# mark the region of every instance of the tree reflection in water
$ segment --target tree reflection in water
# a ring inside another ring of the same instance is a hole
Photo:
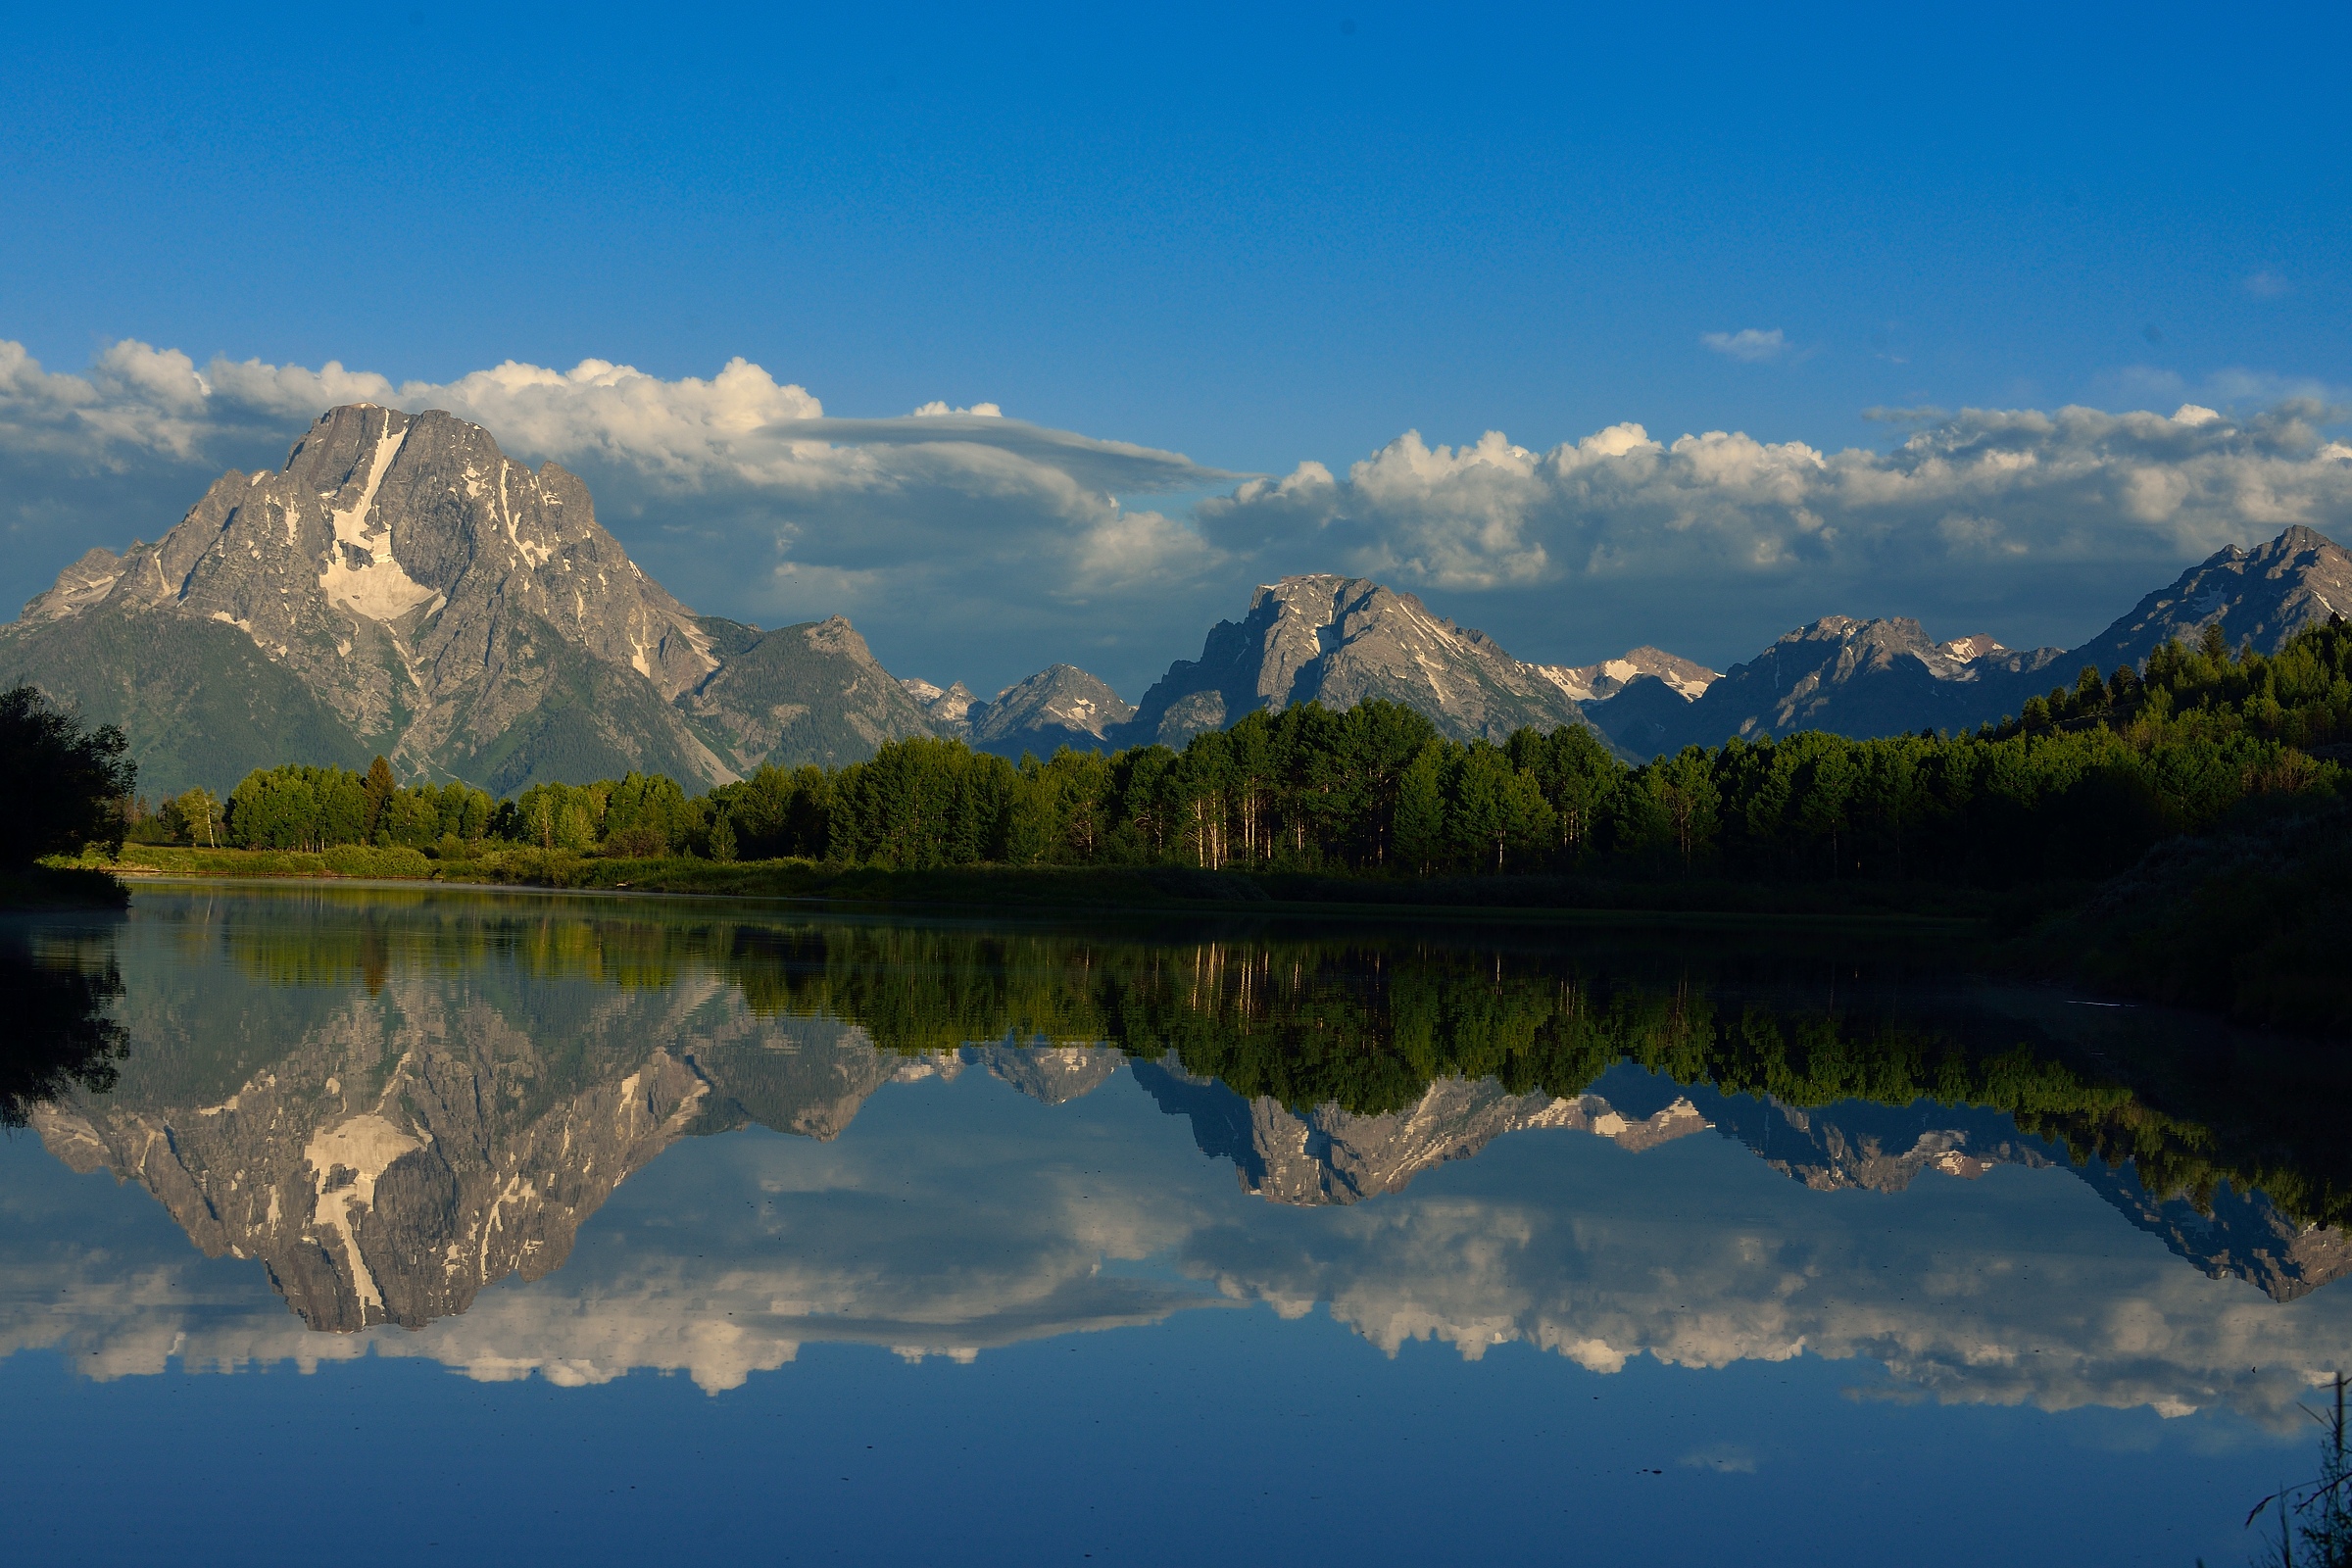
[[[1633,1150],[1712,1127],[1804,1186],[1899,1190],[1926,1168],[1971,1176],[1995,1163],[2072,1164],[2112,1205],[2207,1274],[2238,1276],[2290,1299],[2347,1271],[2345,1150],[2327,1108],[2341,1097],[2294,1091],[2331,1056],[2263,1054],[2270,1042],[2036,1001],[1997,1006],[1908,953],[1711,937],[1641,942],[1589,934],[1137,927],[1084,931],[748,914],[726,906],[347,890],[144,897],[134,923],[137,986],[124,1010],[133,1049],[115,1084],[123,1036],[101,1016],[113,963],[47,968],[84,987],[86,1050],[14,1104],[68,1165],[136,1179],[165,1201],[205,1253],[258,1258],[311,1327],[344,1331],[463,1314],[489,1282],[561,1268],[586,1216],[675,1142],[754,1125],[829,1140],[888,1082],[976,1063],[1048,1104],[1089,1094],[1125,1064],[1163,1112],[1188,1119],[1200,1152],[1235,1164],[1248,1191],[1282,1204],[1345,1204],[1402,1190],[1421,1171],[1524,1127],[1581,1127]]]
[[[34,1108],[74,1089],[101,1094],[114,1089],[128,1043],[124,1028],[109,1014],[123,990],[110,938],[92,933],[39,933],[14,920],[0,923],[0,1127],[24,1128]]]

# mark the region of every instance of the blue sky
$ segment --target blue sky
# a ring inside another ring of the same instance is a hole
[[[746,359],[842,417],[897,417],[934,399],[1276,478],[1317,462],[1338,477],[1413,430],[1432,448],[1499,432],[1536,454],[1631,420],[1664,444],[1689,431],[1885,454],[1938,416],[1891,423],[1868,410],[2217,410],[2235,430],[2292,398],[2314,442],[2339,437],[2352,372],[2352,186],[2340,70],[2352,29],[2341,7],[2240,14],[2126,8],[1627,13],[1383,10],[802,13],[486,13],[400,2],[367,11],[316,8],[229,20],[114,11],[102,24],[16,9],[0,26],[0,334],[53,376],[83,376],[119,341],[274,367],[343,367],[440,389],[508,360],[563,369],[595,358],[672,383]],[[1584,533],[1510,566],[1455,569],[1339,508],[1356,533],[1150,555],[1152,593],[908,563],[825,560],[820,538],[856,519],[631,486],[632,459],[609,440],[536,451],[586,470],[616,533],[697,609],[770,621],[840,603],[896,669],[1001,684],[1057,657],[1098,667],[1128,695],[1278,568],[1369,570],[1537,659],[1591,659],[1649,640],[1723,663],[1817,613],[1920,613],[1938,636],[1984,628],[2012,642],[2078,641],[2215,542],[2270,536],[2285,515],[2340,528],[2351,501],[2327,459],[2284,514],[2240,506],[2050,543],[1994,504],[1961,509],[2030,546],[1956,561],[1951,507],[1904,525],[1944,531],[1939,553],[1756,551],[1743,539],[1607,578]],[[155,536],[223,465],[269,462],[307,417],[202,438],[158,469],[84,453],[90,485],[0,454],[13,604],[90,544]],[[1198,535],[1192,501],[1239,482],[1202,474],[1173,494],[1118,493]],[[967,653],[976,622],[938,611],[944,582],[986,599],[1001,635]],[[973,513],[960,524],[1008,545],[1019,519]],[[41,420],[0,408],[0,442]]]

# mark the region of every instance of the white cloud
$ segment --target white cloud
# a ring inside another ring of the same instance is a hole
[[[49,373],[18,344],[0,341],[0,513],[21,576],[3,585],[21,603],[88,546],[154,536],[170,525],[222,467],[273,467],[320,410],[346,401],[446,411],[484,426],[517,458],[555,461],[587,478],[603,519],[658,578],[697,609],[768,622],[844,612],[870,620],[1000,645],[1005,621],[1124,589],[1166,597],[1218,561],[1185,518],[1123,510],[1116,497],[1201,489],[1235,477],[1166,451],[1049,429],[1004,416],[999,405],[928,403],[905,418],[834,419],[812,393],[738,357],[710,377],[662,378],[598,359],[562,370],[512,361],[440,383],[218,358],[201,368],[182,352],[118,342],[80,375]]]
[[[1434,595],[1436,609],[1487,629],[1523,658],[1583,660],[1653,642],[1716,663],[1745,658],[1787,627],[1828,612],[1921,614],[1940,636],[1988,631],[2013,646],[2079,641],[2191,560],[2302,522],[2342,535],[2352,528],[2352,465],[2321,435],[2344,390],[2237,368],[2196,385],[2149,367],[2119,372],[2118,392],[2177,414],[1978,409],[1893,413],[1906,432],[1889,450],[1824,448],[1718,429],[1662,439],[1628,421],[1540,451],[1494,431],[1455,447],[1408,431],[1342,471],[1309,460],[1280,478],[1253,478],[1186,508],[1170,503],[1234,481],[1176,453],[1009,419],[993,404],[928,403],[906,417],[839,417],[807,389],[738,358],[709,377],[664,378],[596,359],[564,370],[511,362],[442,382],[402,381],[329,363],[318,370],[116,343],[78,374],[49,372],[15,343],[0,341],[0,591],[22,604],[88,547],[158,535],[226,467],[271,467],[321,408],[355,400],[446,410],[484,425],[517,457],[557,460],[588,480],[602,517],[653,574],[697,610],[770,623],[839,612],[853,616],[893,667],[992,691],[1054,661],[1079,659],[1133,696],[1260,582],[1290,570],[1348,570]],[[1733,354],[1792,351],[1781,331],[1748,328],[1710,345]]]
[[[2242,279],[2242,286],[2246,293],[2258,299],[2274,299],[2281,297],[2290,292],[2291,286],[2287,279],[2268,270],[2259,270]]]
[[[1782,357],[1790,347],[1780,328],[1765,330],[1744,328],[1735,333],[1709,332],[1701,335],[1700,342],[1714,352],[1744,363],[1757,363]]]
[[[1303,465],[1286,479],[1253,481],[1199,509],[1204,532],[1225,548],[1311,560],[1419,586],[1470,592],[1539,584],[1571,595],[1581,583],[1627,594],[1675,585],[1771,585],[1799,578],[1814,591],[1819,615],[1842,596],[1896,591],[1956,570],[1974,575],[1997,560],[2009,571],[2058,564],[2175,563],[2274,534],[2293,522],[2341,530],[2352,517],[2352,468],[2319,433],[2330,411],[2311,401],[2291,401],[2246,418],[2188,404],[2176,414],[1972,410],[1934,416],[1889,451],[1829,450],[1717,430],[1660,441],[1628,424],[1538,453],[1494,432],[1461,447],[1432,446],[1410,431],[1336,478],[1318,465]]]

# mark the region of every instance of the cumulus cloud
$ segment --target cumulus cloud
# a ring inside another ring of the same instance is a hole
[[[518,458],[557,461],[587,478],[603,518],[654,575],[696,609],[767,623],[850,613],[894,668],[991,690],[1064,659],[1102,672],[1131,696],[1246,602],[1252,585],[1289,571],[1347,570],[1415,590],[1523,657],[1576,662],[1653,642],[1718,664],[1744,658],[1788,627],[1827,613],[1918,614],[1938,636],[1987,632],[2014,646],[2077,643],[2191,560],[2302,523],[2342,534],[2352,525],[2352,460],[2328,427],[2343,418],[2343,390],[2247,369],[2225,369],[2196,384],[2152,367],[2118,372],[2117,392],[2175,412],[1896,410],[1891,447],[1835,449],[1719,429],[1667,437],[1627,421],[1538,451],[1494,431],[1453,446],[1408,431],[1345,469],[1306,460],[1279,478],[1234,476],[1165,450],[1033,424],[989,404],[928,403],[904,417],[841,417],[808,389],[739,358],[709,377],[664,378],[597,359],[561,370],[512,361],[443,382],[402,381],[329,363],[318,370],[116,343],[77,375],[48,371],[16,344],[0,340],[0,591],[22,604],[87,547],[160,534],[223,467],[272,467],[320,409],[352,400],[446,410],[484,425]],[[1708,335],[1736,359],[1793,352],[1779,328]]]
[[[1251,481],[1199,509],[1203,532],[1212,543],[1462,593],[1542,586],[1569,602],[1601,594],[1652,599],[1717,587],[1782,600],[1792,583],[1812,596],[1803,619],[1860,601],[1859,613],[1886,613],[1942,580],[1999,584],[2003,574],[2057,566],[2115,568],[2136,585],[2120,601],[2089,605],[2095,626],[2185,562],[2302,523],[2341,531],[2352,516],[2352,460],[2323,430],[2340,413],[2311,399],[2289,399],[2244,418],[2189,403],[2171,413],[2107,414],[2093,409],[1912,411],[1918,426],[1890,450],[1830,450],[1718,430],[1662,440],[1629,423],[1538,453],[1492,431],[1473,444],[1432,446],[1411,430],[1337,477],[1319,464],[1300,465],[1289,477]]]
[[[769,622],[844,612],[869,621],[979,636],[984,626],[1067,616],[1069,607],[1143,587],[1177,593],[1218,559],[1184,518],[1126,507],[1120,498],[1200,490],[1238,477],[1158,449],[1055,430],[1005,416],[998,405],[928,403],[902,418],[829,418],[818,397],[738,357],[710,377],[664,378],[598,359],[562,370],[512,361],[440,383],[218,358],[200,367],[185,353],[127,341],[109,347],[82,375],[48,372],[18,344],[0,341],[0,468],[19,577],[0,586],[23,602],[82,549],[155,535],[171,524],[220,468],[276,466],[289,444],[322,409],[349,401],[446,411],[484,426],[515,457],[556,461],[588,479],[603,519],[663,583],[698,609]]]
[[[1781,328],[1766,329],[1744,328],[1735,333],[1709,332],[1701,335],[1700,342],[1714,352],[1744,363],[1757,363],[1779,358],[1790,348]]]

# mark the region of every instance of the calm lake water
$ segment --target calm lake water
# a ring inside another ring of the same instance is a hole
[[[1858,942],[1411,929],[862,921],[678,900],[143,886],[122,919],[13,918],[0,933],[16,993],[78,972],[122,1028],[114,1080],[66,1085],[0,1147],[0,1470],[19,1560],[108,1562],[759,1561],[2140,1563],[2243,1561],[2254,1499],[2315,1469],[2314,1388],[2352,1359],[2352,1248],[2339,1231],[2341,1104],[2298,1075],[2305,1049],[1967,977]]]

